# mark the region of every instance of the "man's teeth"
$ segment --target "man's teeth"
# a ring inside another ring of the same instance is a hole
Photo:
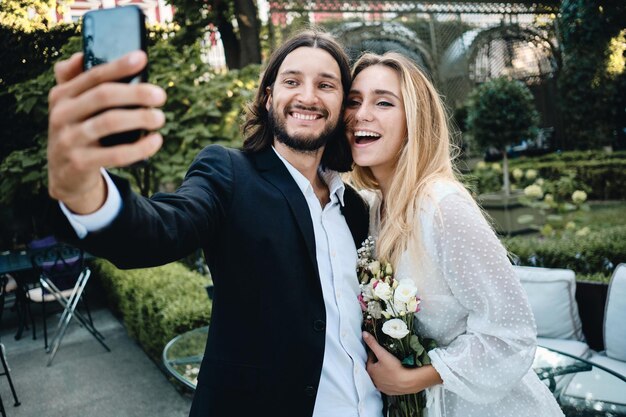
[[[357,131],[353,134],[357,137],[369,137],[378,138],[382,135],[373,132],[365,131]]]
[[[306,120],[314,120],[318,118],[320,116],[316,115],[309,115],[297,113],[292,113],[292,116],[297,119]]]

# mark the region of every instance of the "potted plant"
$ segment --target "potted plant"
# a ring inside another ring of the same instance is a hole
[[[502,155],[502,192],[479,196],[480,202],[493,218],[497,232],[508,234],[529,230],[529,216],[537,216],[530,213],[531,209],[522,205],[518,200],[519,194],[511,195],[511,191],[507,153],[507,147],[532,136],[536,132],[539,116],[534,104],[534,100],[532,94],[526,85],[519,81],[501,77],[487,82],[477,87],[469,96],[467,107],[467,131],[471,136],[475,144],[481,149],[494,148]]]

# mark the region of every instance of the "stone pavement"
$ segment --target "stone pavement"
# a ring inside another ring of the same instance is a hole
[[[46,366],[48,355],[44,349],[43,333],[39,305],[31,305],[37,329],[37,340],[32,340],[32,329],[26,330],[20,340],[14,340],[17,324],[16,314],[8,309],[13,302],[8,301],[5,311],[0,332],[0,341],[4,344],[13,382],[21,405],[15,408],[6,376],[0,376],[0,394],[8,417],[144,417],[188,417],[192,395],[188,392],[179,392],[158,367],[127,334],[121,322],[103,305],[92,307],[93,324],[105,337],[111,352],[107,352],[86,329],[82,328],[73,320],[51,366]],[[48,330],[53,332],[61,312],[48,316]]]

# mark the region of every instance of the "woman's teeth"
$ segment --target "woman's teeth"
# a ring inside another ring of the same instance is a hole
[[[354,134],[356,143],[361,144],[370,143],[377,140],[381,137],[381,135],[373,132],[365,131],[356,131]]]

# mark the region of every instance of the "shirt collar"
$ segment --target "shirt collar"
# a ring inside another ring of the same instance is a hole
[[[336,195],[341,205],[344,206],[344,198],[345,186],[338,172],[320,167],[318,171],[322,179],[329,188],[330,196]],[[307,190],[309,189],[313,191],[310,181],[299,171],[292,165],[272,146],[272,149],[283,163],[293,178],[303,194],[306,195]]]

